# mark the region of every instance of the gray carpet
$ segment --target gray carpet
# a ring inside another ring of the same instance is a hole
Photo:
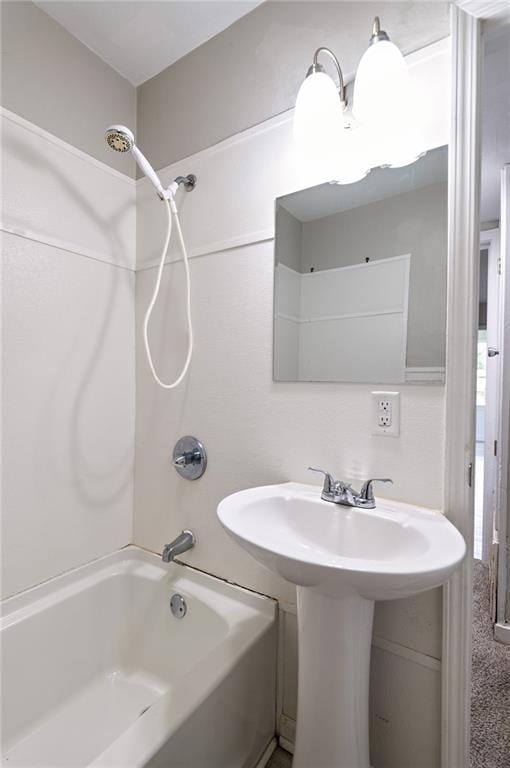
[[[265,768],[291,768],[292,759],[292,755],[286,751],[279,747],[278,746]]]
[[[472,681],[471,732],[471,768],[504,768],[510,766],[510,646],[506,646],[495,641],[489,614],[489,587],[488,568],[479,561],[475,561],[474,568],[473,611],[473,658]]]

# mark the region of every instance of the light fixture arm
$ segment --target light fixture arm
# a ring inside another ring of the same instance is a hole
[[[385,41],[389,41],[390,39],[386,32],[380,29],[380,20],[378,16],[375,16],[373,23],[372,34],[371,39],[370,37],[369,45],[372,45],[378,42]]]
[[[329,48],[321,46],[315,52],[313,58],[313,62],[307,73],[307,77],[312,74],[325,71],[324,67],[318,62],[319,55],[323,53],[328,55],[333,62],[337,71],[339,82],[338,90],[341,103],[343,109],[347,109],[347,99],[346,97],[344,80],[342,70],[339,62],[336,56]]]

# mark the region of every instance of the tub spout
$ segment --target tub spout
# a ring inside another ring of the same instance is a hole
[[[167,563],[172,562],[177,555],[181,554],[195,546],[196,540],[194,533],[189,530],[184,530],[175,540],[165,546],[163,550],[162,557],[163,562]]]

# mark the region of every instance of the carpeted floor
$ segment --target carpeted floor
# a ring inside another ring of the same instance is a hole
[[[475,561],[474,567],[473,602],[473,645],[472,678],[471,735],[471,768],[503,768],[510,765],[510,647],[497,642],[493,638],[493,632],[489,614],[489,587],[488,568],[479,561]]]
[[[286,751],[279,747],[278,746],[265,768],[291,768],[292,759],[292,755]]]

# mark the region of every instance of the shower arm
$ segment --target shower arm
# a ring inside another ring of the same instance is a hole
[[[177,176],[174,180],[166,189],[161,186],[156,186],[155,184],[158,195],[162,201],[167,200],[173,201],[172,200],[180,185],[187,191],[191,191],[195,188],[197,180],[195,174],[189,174],[186,176]]]

